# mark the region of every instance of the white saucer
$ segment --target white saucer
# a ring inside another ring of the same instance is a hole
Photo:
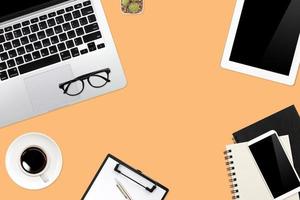
[[[38,133],[29,133],[19,137],[12,142],[7,151],[6,156],[6,168],[9,175],[14,182],[25,189],[36,190],[45,188],[53,183],[58,177],[61,171],[62,167],[62,155],[60,150],[57,144],[52,139],[45,135]],[[39,176],[35,177],[29,176],[25,174],[22,170],[20,166],[20,156],[24,150],[32,146],[39,147],[44,150],[48,158],[48,166],[45,172],[49,180],[45,183]]]

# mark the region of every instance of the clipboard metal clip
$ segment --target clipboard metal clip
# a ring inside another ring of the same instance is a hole
[[[152,188],[147,187],[138,182],[132,178],[121,172],[119,168],[120,166],[120,164],[116,164],[115,169],[114,167],[114,171],[115,171],[125,177],[129,179],[145,189],[149,192],[151,193],[158,187],[154,184],[152,187]],[[138,170],[136,171],[135,172],[135,173],[142,174],[142,172]]]

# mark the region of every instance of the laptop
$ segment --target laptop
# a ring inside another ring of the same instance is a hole
[[[295,81],[300,61],[300,44],[299,40],[300,26],[299,22],[300,14],[300,2],[295,0],[289,1],[284,0],[272,1],[264,0],[260,1],[250,0],[237,0],[233,17],[221,64],[223,68],[269,80],[289,85],[293,85]]]
[[[126,84],[126,80],[114,42],[100,0],[33,0],[29,1],[19,0],[8,0],[0,9],[0,91],[1,95],[0,102],[0,128],[4,126],[72,104],[123,88]]]

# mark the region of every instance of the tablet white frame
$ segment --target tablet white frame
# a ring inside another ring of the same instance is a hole
[[[272,130],[268,132],[253,139],[248,142],[248,147],[249,147],[254,144],[270,136],[275,135],[278,139],[287,157],[290,164],[291,164],[292,168],[294,171],[294,172],[300,184],[300,180],[298,175],[291,161],[290,157],[289,157],[285,148],[284,145],[282,145],[280,138],[279,139],[277,132],[274,130]],[[300,186],[280,196],[276,198],[273,197],[272,193],[269,188],[266,181],[265,180],[260,170],[259,171],[259,167],[256,162],[254,157],[249,148],[249,151],[253,159],[256,166],[260,173],[263,180],[267,187],[270,194],[274,199],[275,200],[283,200],[299,192],[300,192]]]
[[[294,85],[300,61],[300,36],[299,34],[298,43],[296,48],[289,75],[284,75],[269,71],[261,69],[247,65],[231,61],[230,62],[230,57],[235,37],[239,23],[242,12],[243,7],[245,0],[237,0],[230,28],[223,55],[221,65],[223,68],[242,73],[250,75],[269,80],[289,85]]]

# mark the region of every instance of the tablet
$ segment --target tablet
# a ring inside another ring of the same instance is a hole
[[[300,60],[299,42],[300,24],[298,19],[300,18],[300,4],[295,0],[278,0],[274,1],[270,0],[237,0],[235,9],[225,48],[221,65],[224,68],[262,78],[290,85],[294,84]]]

